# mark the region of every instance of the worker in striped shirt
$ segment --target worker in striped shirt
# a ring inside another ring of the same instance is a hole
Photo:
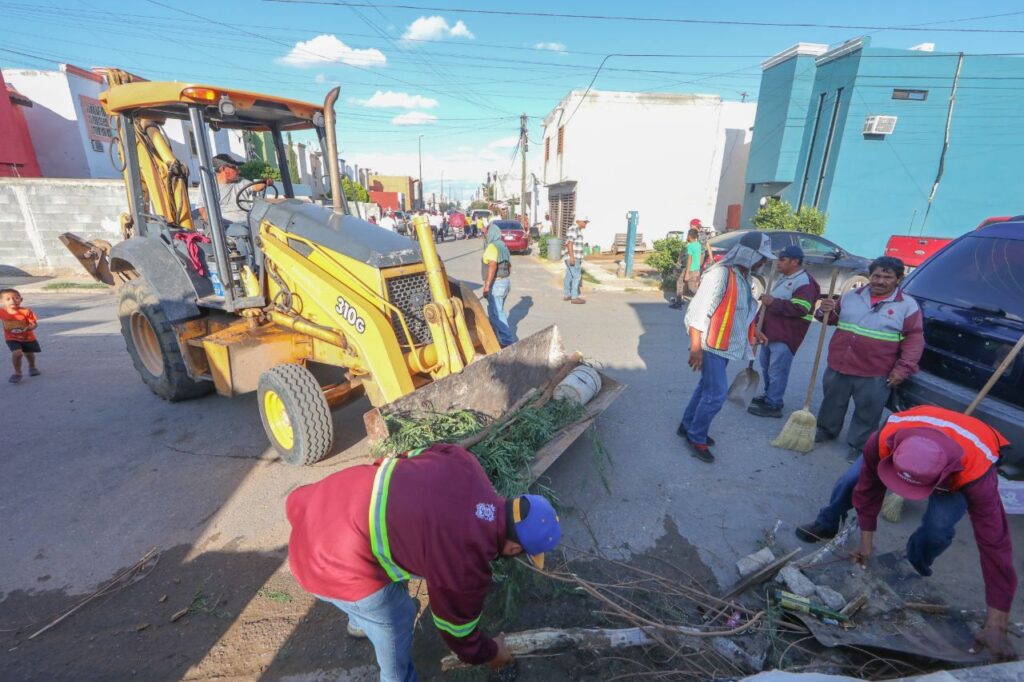
[[[580,295],[585,245],[582,234],[589,222],[589,218],[584,215],[577,215],[575,219],[575,225],[567,229],[563,243],[563,259],[566,269],[563,288],[564,300],[576,304],[585,304],[586,302]]]
[[[764,392],[752,400],[747,412],[760,417],[781,417],[785,392],[793,359],[804,339],[813,318],[811,314],[820,293],[819,283],[803,268],[804,253],[800,247],[791,244],[779,253],[777,264],[778,278],[773,284],[771,291],[761,296],[764,316],[763,332],[768,341],[760,351],[760,362],[764,386]]]

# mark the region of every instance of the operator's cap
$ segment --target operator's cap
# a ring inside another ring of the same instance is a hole
[[[760,255],[769,260],[773,260],[777,257],[772,253],[770,246],[770,239],[768,235],[756,230],[752,230],[744,233],[740,239],[739,244],[748,248],[755,250]]]
[[[690,221],[689,225],[692,229],[693,228],[702,226],[701,220],[698,218],[694,218]]]
[[[888,489],[901,497],[911,500],[925,499],[950,475],[963,469],[963,448],[951,438],[938,430],[923,427],[899,430],[891,440],[892,456],[881,459],[877,467],[878,476]]]
[[[802,261],[804,258],[804,253],[800,247],[795,245],[789,245],[780,252],[778,256],[780,258],[785,258],[796,259]]]
[[[515,540],[519,543],[537,568],[544,569],[544,553],[554,549],[560,540],[561,532],[559,518],[550,502],[544,496],[528,494],[512,498],[510,525],[514,531]]]
[[[224,167],[230,167],[237,168],[245,162],[242,158],[232,153],[228,152],[215,155],[212,160],[213,166],[215,171],[219,170]]]

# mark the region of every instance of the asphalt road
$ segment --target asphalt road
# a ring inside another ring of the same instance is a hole
[[[314,467],[295,468],[282,463],[267,445],[253,395],[232,399],[213,396],[173,405],[154,397],[135,374],[119,334],[114,294],[51,294],[29,291],[24,298],[40,317],[41,375],[16,385],[0,383],[4,433],[0,450],[0,516],[3,520],[0,592],[55,590],[83,593],[141,557],[151,547],[193,546],[188,561],[206,552],[263,552],[278,549],[288,541],[283,501],[293,487],[317,480],[367,454],[361,415],[369,406],[363,399],[336,413],[336,454]],[[710,466],[688,456],[674,428],[697,377],[686,367],[681,312],[670,310],[659,294],[586,292],[587,306],[564,304],[559,280],[529,257],[515,257],[509,309],[519,337],[558,323],[568,347],[578,349],[629,388],[601,419],[596,432],[611,461],[603,466],[592,441],[583,436],[548,472],[565,508],[566,543],[588,547],[594,537],[607,551],[627,553],[651,548],[669,521],[697,548],[723,586],[735,580],[735,559],[757,550],[766,533],[782,520],[781,532],[810,519],[827,498],[834,478],[846,467],[845,447],[832,443],[804,456],[770,447],[783,422],[757,418],[728,403],[713,425],[718,461]],[[934,582],[943,587],[952,606],[982,608],[982,583],[969,523],[963,521],[952,548],[936,562]],[[450,273],[478,282],[480,240],[440,246]],[[879,551],[900,548],[924,510],[911,504],[899,525],[882,524],[878,537]],[[813,347],[809,341],[796,357],[786,407],[797,409],[806,389]],[[1019,546],[1024,526],[1016,516],[1010,522]]]

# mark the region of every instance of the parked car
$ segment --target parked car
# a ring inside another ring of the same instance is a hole
[[[492,211],[485,209],[476,209],[470,212],[470,220],[475,222],[479,216],[484,219],[485,224],[489,224],[495,217]]]
[[[770,238],[772,251],[777,254],[786,247],[794,244],[800,246],[805,255],[804,267],[819,283],[823,292],[827,292],[833,268],[839,268],[836,291],[840,294],[868,283],[868,269],[871,259],[851,254],[846,250],[832,242],[819,236],[795,231],[770,231],[764,231]],[[739,240],[743,234],[752,230],[739,230],[725,233],[710,239],[708,243],[715,261],[720,260]],[[769,270],[765,268],[752,279],[752,287],[755,297],[759,297],[764,291]]]
[[[491,222],[497,225],[500,229],[502,233],[502,238],[505,245],[511,253],[527,253],[529,250],[529,239],[527,233],[519,221],[509,220],[496,220]]]
[[[900,235],[892,235],[886,244],[885,255],[898,258],[904,262],[908,272],[917,267],[952,241],[953,237],[939,237]],[[993,223],[1009,221],[1012,216],[996,216],[987,218],[980,223],[976,229],[979,229]]]
[[[919,302],[924,319],[925,349],[918,373],[912,375],[895,390],[889,408],[897,410],[920,404],[937,405],[959,411],[964,410],[1024,332],[1024,216],[1016,216],[1009,221],[995,223],[968,233],[952,241],[908,276],[904,282],[904,290]],[[1004,473],[1017,477],[1024,475],[1024,358],[1018,357],[973,414],[996,428],[1015,446],[1006,453],[1002,467]]]

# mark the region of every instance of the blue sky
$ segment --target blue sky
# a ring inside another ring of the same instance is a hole
[[[714,93],[730,100],[756,100],[762,59],[799,42],[835,43],[869,33],[875,46],[904,48],[931,41],[939,51],[1021,52],[1021,32],[971,32],[963,29],[1024,30],[1024,10],[1018,1],[966,3],[943,0],[905,2],[862,0],[856,3],[814,2],[615,2],[416,0],[378,4],[354,0],[359,6],[249,1],[95,0],[89,3],[43,0],[39,2],[0,2],[0,67],[52,68],[62,60],[84,67],[114,64],[152,79],[205,82],[319,101],[332,84],[342,85],[338,142],[345,158],[387,173],[416,175],[418,137],[422,134],[423,172],[427,193],[438,190],[442,172],[467,194],[488,170],[519,171],[513,156],[521,112],[528,114],[530,140],[540,140],[542,119],[570,89],[586,89],[603,58],[610,53],[689,55],[668,57],[610,57],[594,83],[595,89]],[[453,11],[457,8],[721,21],[748,21],[921,28],[917,31],[787,26],[783,27],[505,15]],[[530,167],[536,169],[541,145],[530,147]]]

